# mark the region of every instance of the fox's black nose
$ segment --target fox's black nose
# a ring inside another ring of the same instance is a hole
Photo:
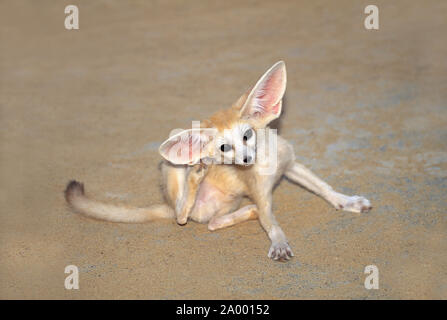
[[[252,157],[250,156],[246,156],[246,158],[245,156],[243,160],[244,162],[245,163],[250,163],[252,161]]]

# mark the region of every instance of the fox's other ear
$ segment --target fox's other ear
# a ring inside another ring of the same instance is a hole
[[[198,162],[203,158],[211,156],[210,143],[214,138],[216,133],[216,129],[204,128],[201,129],[197,128],[193,129],[184,130],[179,133],[172,136],[162,143],[159,149],[159,153],[167,160],[174,164],[185,164],[192,165]]]
[[[257,122],[260,127],[266,126],[271,121],[279,117],[282,107],[282,100],[286,87],[286,81],[287,81],[285,64],[283,61],[279,61],[270,68],[258,81],[249,94],[245,103],[241,109],[240,114],[241,118],[251,119]]]

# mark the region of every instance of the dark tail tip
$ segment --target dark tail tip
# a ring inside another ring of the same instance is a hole
[[[64,192],[66,201],[70,203],[70,199],[76,196],[83,196],[84,194],[84,187],[83,183],[81,183],[75,180],[71,180],[67,185],[67,186]]]

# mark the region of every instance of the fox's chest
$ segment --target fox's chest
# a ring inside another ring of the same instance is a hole
[[[196,204],[200,206],[202,206],[210,202],[221,202],[229,198],[229,195],[216,187],[209,181],[208,182],[206,178],[202,183],[198,192],[198,194],[196,200]]]
[[[201,184],[197,194],[196,202],[190,216],[194,220],[198,222],[207,222],[214,216],[217,214],[223,214],[233,209],[237,204],[238,196],[216,184],[212,179],[206,177]]]

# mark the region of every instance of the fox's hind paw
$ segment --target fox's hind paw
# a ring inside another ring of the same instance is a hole
[[[361,196],[349,196],[341,195],[341,198],[337,202],[335,205],[336,209],[339,209],[344,211],[360,213],[364,213],[369,212],[372,208],[372,206],[369,200]]]
[[[200,164],[196,165],[192,168],[191,169],[188,175],[188,179],[192,182],[199,184],[204,178],[208,170],[208,166]]]

